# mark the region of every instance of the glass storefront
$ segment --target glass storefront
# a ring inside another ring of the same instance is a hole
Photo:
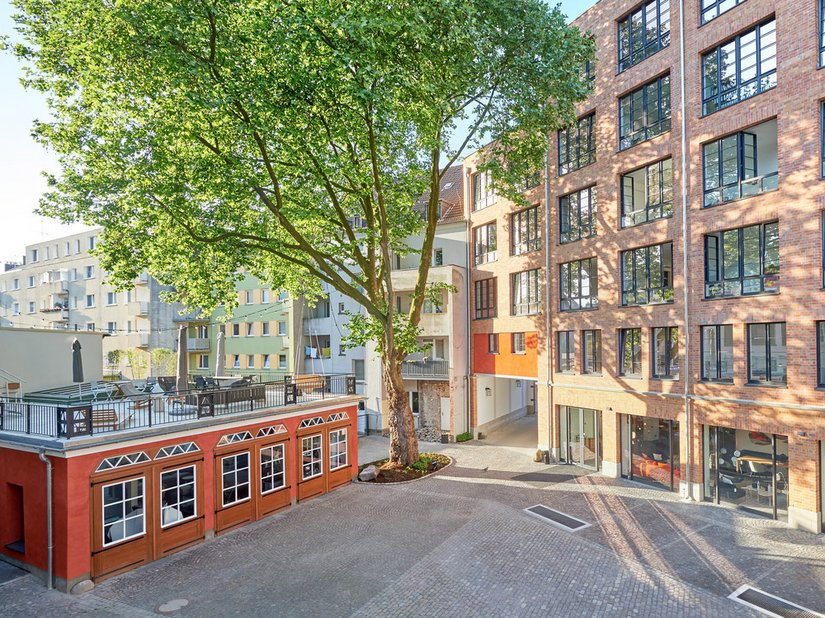
[[[627,478],[655,484],[677,492],[681,480],[680,459],[679,425],[678,421],[627,415],[622,416],[622,474]]]
[[[560,450],[560,460],[567,463],[575,464],[598,470],[601,466],[601,412],[597,410],[575,407],[559,406]]]
[[[722,427],[704,426],[704,439],[705,495],[717,503],[731,504],[749,511],[786,521],[788,516],[788,440],[786,436]]]

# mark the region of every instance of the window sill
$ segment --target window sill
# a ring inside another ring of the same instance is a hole
[[[651,380],[653,380],[665,382],[675,382],[679,381],[679,376],[659,376],[653,375],[655,376],[651,376]]]
[[[570,376],[575,375],[577,374],[573,371],[557,370],[555,375],[561,375]]]
[[[761,387],[777,389],[787,389],[788,387],[787,383],[761,382],[746,382],[743,386],[750,387]]]
[[[781,292],[758,292],[760,293],[747,294],[743,294],[730,296],[708,297],[703,297],[701,301],[710,301],[727,300],[749,298],[767,296],[778,296]]]
[[[594,377],[601,377],[604,375],[600,372],[582,372],[581,376]]]
[[[526,356],[526,351],[522,352],[511,352],[511,355]]]
[[[638,223],[631,225],[620,225],[620,230],[630,229],[634,229],[645,225],[659,221],[670,219],[674,216],[670,214],[665,216],[660,217],[646,220],[646,221]]]
[[[617,376],[623,379],[640,380],[644,379],[642,375],[634,374],[620,374]]]
[[[722,379],[714,380],[704,378],[700,379],[700,383],[712,385],[716,384],[721,385],[727,385],[729,386],[734,384],[734,380],[726,380]]]
[[[619,308],[629,308],[642,307],[662,305],[670,305],[674,304],[674,300],[667,300],[669,301],[654,302],[638,304],[620,305],[619,304]]]
[[[646,143],[659,137],[671,133],[672,129],[667,130],[647,138],[643,140],[628,146],[624,148],[619,147],[616,151],[615,154],[619,155],[625,153],[634,148],[642,144]]]
[[[592,307],[575,309],[559,309],[559,313],[574,313],[591,311],[595,311],[599,309],[597,305],[596,307]]]

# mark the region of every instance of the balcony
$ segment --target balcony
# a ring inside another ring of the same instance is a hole
[[[135,280],[135,285],[148,285],[150,277],[148,272],[144,271],[138,275],[138,276]]]
[[[47,282],[41,284],[41,289],[44,289],[53,295],[65,296],[68,295],[68,286],[69,282],[66,280],[58,280],[60,279]]]
[[[55,305],[54,306],[39,309],[41,313],[49,314],[48,319],[53,322],[67,322],[69,318],[69,310],[67,305]]]
[[[150,333],[138,333],[138,347],[145,348],[149,347],[149,343]]]
[[[210,338],[187,338],[187,347],[189,351],[210,351]]]
[[[449,379],[449,361],[445,360],[425,359],[420,360],[405,360],[402,365],[402,377],[406,379]]]
[[[141,316],[147,316],[149,312],[149,301],[137,301],[132,303],[132,310],[134,315]]]

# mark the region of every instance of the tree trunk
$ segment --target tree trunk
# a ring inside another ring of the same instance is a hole
[[[388,355],[388,358],[382,359],[383,363],[384,383],[386,390],[389,409],[389,418],[388,422],[390,441],[389,459],[392,464],[407,466],[419,460],[419,449],[417,436],[414,427],[414,422],[406,390],[405,390],[401,373],[401,363],[395,360],[394,355]]]

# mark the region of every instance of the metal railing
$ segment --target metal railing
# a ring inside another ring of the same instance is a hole
[[[409,378],[449,378],[449,361],[445,360],[409,360],[402,363],[402,377]]]
[[[274,409],[296,404],[336,398],[357,393],[355,377],[350,375],[307,375],[303,376],[287,376],[283,381],[259,383],[243,382],[239,385],[157,393],[153,392],[94,400],[64,397],[64,401],[0,401],[0,431],[66,439],[177,424],[185,421],[224,416],[257,410]]]

